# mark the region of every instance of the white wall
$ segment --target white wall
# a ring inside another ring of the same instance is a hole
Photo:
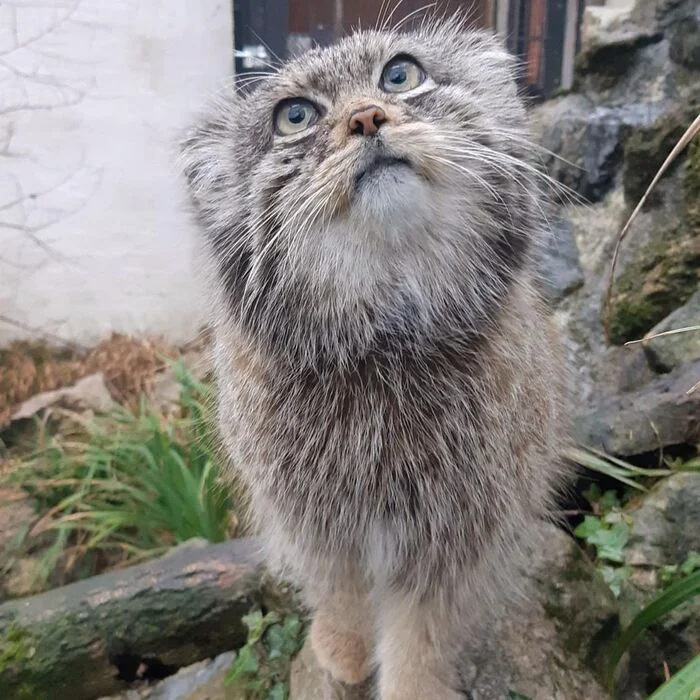
[[[0,345],[25,334],[1,319],[6,318],[88,344],[114,330],[139,333],[163,333],[176,342],[190,338],[202,319],[192,266],[193,233],[177,171],[175,140],[209,94],[221,89],[232,69],[232,0],[11,0],[0,2]]]

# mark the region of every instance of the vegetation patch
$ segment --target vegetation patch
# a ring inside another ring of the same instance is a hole
[[[24,546],[29,551],[39,546],[42,551],[41,565],[36,573],[42,584],[63,583],[164,553],[170,547],[196,536],[214,542],[223,541],[235,533],[237,521],[232,510],[231,491],[222,481],[212,429],[210,387],[197,380],[181,365],[174,365],[180,387],[180,397],[176,414],[165,418],[143,399],[137,412],[121,407],[108,416],[94,417],[64,411],[61,425],[55,435],[44,434],[38,449],[14,468],[7,478],[30,496],[37,507],[38,518],[27,534]]]
[[[225,684],[240,693],[248,700],[287,700],[289,693],[288,681],[292,659],[302,647],[304,639],[304,629],[298,614],[290,614],[283,618],[276,612],[269,612],[265,615],[259,610],[255,610],[242,619],[248,627],[248,636],[246,644],[240,649],[234,662],[226,677]]]

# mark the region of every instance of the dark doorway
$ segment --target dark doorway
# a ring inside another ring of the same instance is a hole
[[[380,13],[385,17],[391,13],[390,24],[394,25],[402,20],[421,19],[424,10],[432,9],[424,0],[320,0],[234,0],[234,24],[236,59],[235,63],[237,75],[266,69],[266,65],[275,62],[275,56],[283,59],[301,52],[315,45],[327,45],[337,38],[359,26],[366,27],[376,26]],[[492,0],[438,0],[435,9],[438,13],[450,14],[458,10],[469,11],[476,26],[490,25]]]
[[[266,70],[279,59],[285,59],[287,52],[288,18],[288,0],[233,0],[234,22],[235,70],[237,75]]]

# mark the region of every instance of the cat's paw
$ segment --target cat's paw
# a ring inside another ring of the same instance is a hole
[[[370,653],[367,642],[362,636],[356,633],[334,626],[334,620],[323,615],[318,615],[313,620],[310,632],[311,644],[319,665],[332,676],[334,680],[353,685],[361,683],[368,678],[371,672]]]

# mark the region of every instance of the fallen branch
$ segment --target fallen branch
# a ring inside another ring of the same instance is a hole
[[[268,600],[256,540],[240,539],[217,545],[184,546],[157,560],[83,581],[36,596],[0,604],[0,698],[35,700],[90,700],[121,691],[133,680],[164,677],[178,668],[240,646],[246,640],[246,629],[240,618],[256,603],[265,604]]]

